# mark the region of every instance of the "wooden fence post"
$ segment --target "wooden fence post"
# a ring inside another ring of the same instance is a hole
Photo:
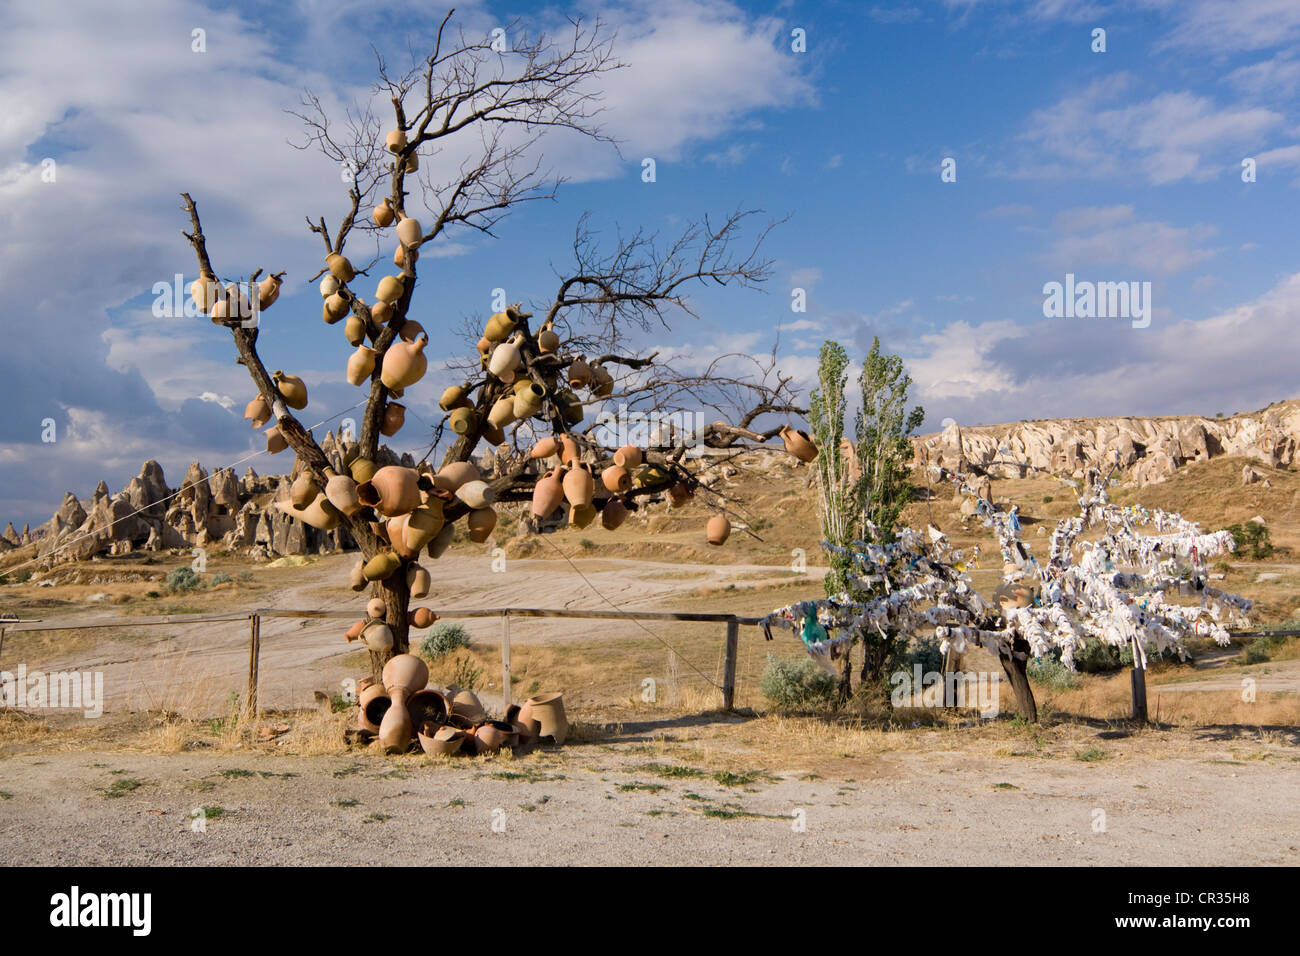
[[[259,668],[260,660],[260,617],[256,614],[249,616],[250,626],[250,652],[247,699],[247,709],[251,718],[256,718],[259,712],[258,701]]]
[[[1145,670],[1142,666],[1142,658],[1141,651],[1136,637],[1132,639],[1133,665],[1131,673],[1132,711],[1131,719],[1145,723],[1148,719],[1148,714],[1145,675]]]
[[[511,694],[510,632],[510,617],[508,609],[503,609],[502,614],[502,629],[501,658],[504,708],[508,710],[512,705]]]
[[[735,676],[738,651],[739,621],[733,618],[727,622],[723,688],[723,696],[724,710],[729,711],[733,710],[735,691]]]

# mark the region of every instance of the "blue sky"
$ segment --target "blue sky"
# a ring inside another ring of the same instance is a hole
[[[421,260],[420,318],[440,355],[464,346],[452,336],[463,317],[487,315],[492,288],[538,304],[552,297],[578,217],[588,210],[605,233],[642,227],[669,235],[687,219],[755,207],[787,220],[767,240],[775,270],[765,292],[702,290],[699,315],[643,342],[698,368],[719,351],[768,352],[780,331],[780,366],[810,386],[818,345],[833,336],[861,356],[874,334],[905,358],[930,429],[949,416],[967,424],[1070,415],[1232,413],[1296,395],[1294,330],[1300,299],[1294,224],[1300,192],[1300,4],[1275,0],[1109,3],[1015,2],[690,4],[656,1],[543,7],[471,2],[457,11],[465,30],[483,32],[518,17],[521,30],[552,29],[564,14],[600,15],[618,35],[614,52],[630,66],[603,81],[605,129],[621,141],[621,153],[597,144],[542,142],[545,161],[570,179],[555,202],[525,206],[500,225],[497,239],[464,232]],[[284,295],[266,316],[260,345],[268,365],[298,371],[311,388],[310,425],[360,398],[341,378],[349,348],[319,321],[319,297],[304,281],[319,267],[319,240],[305,229],[304,215],[338,221],[344,198],[335,168],[285,143],[301,134],[289,110],[307,86],[332,108],[369,97],[373,41],[393,64],[430,41],[428,4],[325,3],[219,4],[161,3],[53,3],[0,11],[0,281],[10,326],[2,370],[12,413],[0,429],[0,521],[44,521],[67,489],[85,497],[101,477],[116,491],[147,457],[159,458],[173,484],[193,458],[212,469],[257,451],[255,437],[238,418],[253,391],[226,335],[203,320],[152,317],[153,283],[196,274],[175,195],[184,188],[198,200],[217,267],[231,277],[261,267],[290,270]],[[1091,281],[1151,281],[1154,309],[1149,329],[1119,319],[1044,319],[1042,287],[1071,273]],[[435,370],[410,394],[413,417],[395,444],[420,448],[446,375]],[[288,470],[284,455],[248,462],[260,472]],[[790,312],[791,288],[807,289],[807,313]],[[641,182],[642,158],[656,158],[657,182]],[[957,182],[940,181],[943,158],[956,159]],[[192,29],[206,30],[207,53],[191,52]],[[807,52],[790,51],[792,29],[806,30]],[[1257,182],[1241,181],[1244,157],[1257,160]],[[56,420],[58,441],[40,441],[45,418]],[[1093,29],[1106,29],[1106,52],[1091,51]],[[56,181],[42,182],[43,160],[55,160]]]

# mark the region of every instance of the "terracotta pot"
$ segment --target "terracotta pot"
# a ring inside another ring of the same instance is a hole
[[[482,361],[482,367],[486,369],[486,359],[491,354],[493,347],[493,342],[485,337],[481,337],[476,346]]]
[[[451,412],[448,419],[450,426],[455,433],[464,435],[472,431],[477,426],[477,413],[475,409],[470,407],[460,407]]]
[[[390,152],[397,153],[404,149],[407,144],[407,141],[404,130],[398,128],[389,131],[386,135],[386,147]]]
[[[290,500],[295,508],[301,509],[306,507],[319,495],[319,490],[310,471],[303,470],[294,480],[290,489]]]
[[[347,476],[330,473],[325,490],[326,497],[332,505],[344,515],[353,515],[363,507],[357,494],[355,481]]]
[[[475,723],[485,720],[487,715],[477,696],[472,690],[462,689],[457,692],[452,700],[452,713],[458,715]]]
[[[486,542],[497,525],[498,516],[494,509],[486,507],[472,510],[468,515],[467,524],[470,540],[479,543]]]
[[[401,297],[404,290],[403,282],[401,276],[385,276],[378,283],[375,295],[375,299],[391,304],[397,302]]]
[[[559,437],[559,453],[562,464],[567,468],[573,467],[574,464],[579,461],[579,447],[575,439],[568,434],[564,434]]]
[[[480,471],[472,462],[462,461],[449,463],[438,471],[434,478],[435,487],[453,493],[463,485],[469,482],[481,479]]]
[[[268,308],[277,300],[282,282],[281,278],[270,274],[259,283],[259,309],[264,310]]]
[[[392,700],[392,705],[380,725],[379,737],[382,744],[390,751],[403,751],[413,737],[411,716],[406,704],[411,695],[424,688],[428,681],[428,668],[424,661],[416,655],[407,653],[394,656],[386,664],[382,673],[382,681]]]
[[[360,635],[360,640],[370,650],[377,653],[382,653],[392,649],[394,642],[394,637],[391,630],[385,622],[371,620],[364,626]]]
[[[377,467],[372,460],[365,458],[356,458],[349,466],[350,475],[358,486],[363,483],[370,481],[378,471]]]
[[[556,454],[559,446],[555,436],[547,436],[536,443],[530,451],[530,459],[541,459],[550,457]]]
[[[588,386],[592,380],[592,369],[581,355],[571,363],[568,370],[568,379],[570,386],[575,388]]]
[[[601,512],[602,524],[605,529],[612,531],[617,529],[626,519],[629,512],[625,504],[619,498],[611,498],[606,503]]]
[[[407,750],[413,737],[413,726],[409,712],[404,704],[395,700],[384,714],[379,726],[378,738],[386,753],[401,753]]]
[[[407,542],[407,533],[410,513],[389,518],[385,524],[388,540],[399,557],[405,561],[415,561],[419,555],[417,550],[409,546]]]
[[[787,425],[782,427],[779,433],[783,440],[788,453],[803,462],[812,462],[817,456],[818,450],[815,444],[806,432],[793,429]]]
[[[615,463],[631,471],[639,467],[643,461],[643,455],[641,449],[635,446],[629,444],[621,447],[614,455],[614,459]]]
[[[409,622],[411,626],[421,630],[431,627],[438,619],[438,615],[430,609],[426,607],[421,607],[412,610],[409,615]]]
[[[492,753],[504,748],[511,748],[519,741],[517,732],[512,724],[504,721],[488,720],[478,726],[475,733],[479,753]]]
[[[400,339],[408,343],[413,343],[416,339],[422,335],[427,335],[424,328],[421,323],[411,319],[405,319],[400,328],[398,334]]]
[[[407,549],[417,554],[441,531],[445,522],[442,499],[432,497],[409,514],[403,532],[405,545]]]
[[[563,489],[564,495],[571,505],[578,506],[591,505],[594,494],[594,481],[589,466],[584,463],[578,463],[570,469],[563,479]]]
[[[527,388],[516,392],[513,402],[513,410],[514,418],[521,420],[530,418],[537,414],[541,411],[545,392],[542,387],[534,383],[530,383]]]
[[[279,393],[289,407],[298,410],[304,409],[308,403],[308,396],[306,387],[301,378],[277,370],[272,377],[277,386]]]
[[[418,565],[413,565],[407,569],[407,586],[411,598],[420,599],[427,597],[431,587],[431,576],[427,570]]]
[[[505,435],[503,429],[488,423],[482,430],[482,437],[489,445],[502,445],[505,441]]]
[[[429,544],[426,553],[432,558],[440,558],[451,545],[455,532],[455,524],[448,521]]]
[[[543,354],[552,354],[558,350],[560,343],[559,337],[549,325],[538,332],[537,337],[537,343],[539,351]]]
[[[202,274],[191,284],[190,289],[191,298],[200,311],[206,314],[211,310],[218,298],[222,293],[222,289],[217,279],[209,274]]]
[[[358,726],[375,734],[379,732],[380,725],[386,712],[391,706],[392,701],[383,685],[379,683],[371,683],[359,692],[358,700],[359,712]]]
[[[445,411],[449,411],[458,405],[466,396],[468,389],[463,385],[449,386],[442,394],[439,401],[439,407]]]
[[[389,226],[393,221],[395,217],[395,212],[389,199],[385,198],[380,204],[376,206],[372,212],[372,220],[377,227],[383,228]]]
[[[488,422],[495,427],[503,428],[515,421],[514,410],[514,398],[507,396],[496,401],[488,412]]]
[[[562,745],[567,737],[569,726],[565,712],[561,692],[539,695],[529,698],[521,712],[521,718],[528,720],[537,720],[539,727],[539,737],[552,737],[557,745]]]
[[[571,506],[569,514],[569,524],[579,530],[584,529],[594,521],[597,514],[597,510],[594,504],[578,504]]]
[[[518,346],[512,342],[501,342],[493,351],[489,360],[488,371],[504,381],[513,381],[515,373],[521,362],[521,355]]]
[[[322,307],[322,318],[325,323],[332,325],[338,322],[348,315],[350,310],[347,300],[337,293],[335,293],[324,300]]]
[[[390,517],[410,512],[420,505],[418,474],[413,468],[398,466],[384,466],[376,471],[371,479],[358,485],[357,489],[359,500],[365,505],[373,507],[383,516]]]
[[[367,581],[383,580],[391,576],[400,566],[401,562],[397,555],[392,552],[382,552],[371,559],[364,565],[363,574]]]
[[[332,276],[327,274],[321,281],[319,285],[319,290],[323,299],[328,297],[338,292],[340,285],[337,279]]]
[[[372,620],[381,620],[385,619],[387,612],[387,606],[383,599],[375,597],[369,600],[366,606],[366,613],[368,618]]]
[[[399,340],[390,344],[384,356],[381,374],[382,383],[389,388],[404,388],[413,385],[423,377],[427,368],[427,359],[423,352],[428,340],[426,336],[421,336],[415,343],[407,343]]]
[[[389,303],[378,299],[370,308],[371,317],[375,323],[381,326],[385,325],[393,316],[394,312],[393,306]]]
[[[631,475],[627,469],[620,465],[614,465],[604,470],[601,476],[602,482],[606,489],[615,494],[624,493],[631,489],[632,481]]]
[[[408,246],[419,246],[423,235],[422,228],[418,220],[409,217],[405,217],[398,223],[396,231],[397,237],[402,244]]]
[[[562,417],[568,425],[575,426],[583,422],[584,412],[583,405],[574,393],[566,390],[557,397]]]
[[[522,706],[517,704],[511,706],[506,713],[506,721],[512,724],[516,732],[518,741],[521,746],[526,746],[532,743],[540,734],[540,725],[538,721],[529,717],[525,719]]]
[[[439,725],[445,724],[449,709],[449,704],[446,698],[439,692],[431,688],[425,688],[411,694],[407,702],[407,708],[411,715],[413,724],[418,728],[429,722]]]
[[[481,480],[472,480],[461,485],[455,492],[456,497],[473,509],[483,509],[496,502],[496,494],[488,484]]]
[[[720,546],[725,543],[729,536],[731,529],[730,521],[725,514],[719,513],[710,518],[706,526],[706,532],[708,543],[715,546]]]
[[[367,622],[364,618],[352,624],[345,633],[345,639],[348,643],[359,640],[361,633]]]
[[[560,505],[564,497],[564,488],[563,484],[564,474],[563,469],[549,471],[535,483],[530,512],[537,518],[545,518],[550,516]]]
[[[683,483],[679,481],[673,484],[668,490],[670,503],[671,507],[676,508],[684,505],[690,496],[689,488]]]
[[[615,385],[614,377],[601,365],[593,366],[593,379],[590,387],[595,397],[606,398],[612,395]]]
[[[244,413],[244,419],[251,419],[251,427],[260,428],[270,420],[272,413],[271,409],[264,397],[259,395],[247,404]]]
[[[360,345],[349,359],[346,374],[347,380],[351,385],[360,386],[370,378],[376,362],[375,352],[370,348],[364,345]]]
[[[341,254],[332,253],[326,256],[326,262],[330,273],[343,284],[350,281],[355,277],[355,272],[349,260]]]
[[[390,402],[387,406],[381,419],[380,431],[383,436],[390,437],[396,434],[404,424],[405,416],[405,407],[401,404]]]
[[[516,320],[507,312],[500,312],[492,315],[486,326],[484,336],[489,342],[503,342],[515,328]]]
[[[393,262],[396,267],[400,269],[405,269],[409,263],[413,264],[419,259],[419,253],[417,247],[406,247],[399,244],[394,251],[393,258]]]
[[[348,316],[344,324],[344,335],[349,344],[355,347],[363,345],[366,337],[367,324],[356,314]],[[369,377],[368,371],[365,377]]]
[[[358,592],[365,590],[369,583],[364,576],[364,570],[365,562],[361,560],[357,560],[353,566],[349,575],[349,585],[352,590]]]
[[[295,508],[291,502],[275,502],[277,509],[319,530],[330,531],[337,527],[340,514],[319,491],[316,496],[306,508]]]
[[[466,735],[465,731],[449,726],[443,726],[436,731],[432,737],[420,737],[421,745],[425,752],[434,755],[454,756],[463,752]]]

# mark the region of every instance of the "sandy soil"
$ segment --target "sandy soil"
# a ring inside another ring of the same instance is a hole
[[[424,758],[304,757],[188,753],[174,756],[84,752],[15,757],[5,762],[0,820],[0,864],[166,865],[443,863],[517,865],[592,864],[994,864],[1293,865],[1300,857],[1300,774],[1292,756],[1251,762],[1223,760],[1220,750],[1208,745],[1174,759],[1114,759],[1098,763],[989,757],[949,751],[862,756],[852,776],[827,780],[797,768],[774,769],[741,786],[726,786],[708,774],[674,779],[645,768],[646,756],[604,746],[569,747],[562,753],[517,759],[429,765]],[[198,807],[220,807],[201,833],[193,831],[191,813]],[[141,780],[142,786],[115,799],[105,793],[118,780]],[[798,810],[806,829],[795,829]]]

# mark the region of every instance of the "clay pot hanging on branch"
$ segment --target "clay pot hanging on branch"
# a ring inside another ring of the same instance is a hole
[[[498,518],[496,511],[491,506],[472,510],[467,517],[468,536],[474,543],[483,543],[487,541],[496,526]]]
[[[389,199],[385,198],[380,204],[376,206],[372,212],[372,220],[377,227],[384,228],[390,225],[393,221],[395,217],[395,212]]]
[[[818,450],[811,438],[806,432],[794,429],[785,424],[780,430],[779,434],[783,439],[787,452],[797,459],[806,463],[811,462],[818,456]]]
[[[631,489],[632,483],[632,477],[627,468],[617,464],[603,470],[601,477],[602,483],[608,491],[617,494],[625,493]]]
[[[531,512],[535,517],[543,519],[549,517],[560,505],[564,498],[564,487],[563,482],[565,473],[563,469],[553,469],[537,481],[534,487],[531,505]]]
[[[706,525],[706,534],[709,545],[720,546],[724,544],[728,538],[731,530],[731,523],[725,514],[719,513],[710,518]]]
[[[384,356],[381,374],[382,383],[389,388],[405,388],[415,384],[423,377],[427,368],[427,358],[423,353],[428,340],[426,336],[421,336],[415,343],[407,343],[399,340],[390,344]]]
[[[336,253],[332,253],[326,256],[326,261],[330,274],[336,278],[341,284],[349,282],[355,277],[355,272],[349,260],[343,255]]]
[[[258,287],[259,291],[259,309],[264,310],[268,308],[277,300],[282,282],[281,278],[273,274],[261,280]]]
[[[444,390],[439,400],[439,407],[444,411],[450,411],[460,406],[465,399],[470,387],[468,383],[461,385],[451,386]]]
[[[471,407],[458,407],[448,415],[448,423],[454,433],[462,435],[467,434],[476,429],[478,422],[477,411]]]
[[[382,435],[390,438],[397,433],[403,425],[405,420],[405,406],[391,401],[386,407],[381,420],[380,430]]]
[[[533,460],[548,458],[556,454],[559,449],[559,444],[555,436],[547,436],[535,444],[530,451],[529,456]]]
[[[627,507],[620,498],[610,498],[606,503],[601,512],[602,525],[607,530],[612,531],[617,529],[626,519],[629,512]]]
[[[578,506],[591,505],[594,494],[594,480],[589,466],[584,463],[577,463],[568,471],[563,480],[563,487],[564,495],[571,505]]]
[[[276,370],[272,377],[280,395],[288,406],[296,410],[303,410],[308,404],[307,389],[302,379],[296,376],[290,375],[280,370]]]
[[[260,428],[270,420],[273,411],[263,396],[259,395],[248,403],[244,411],[244,419],[251,419],[251,427]]]
[[[319,489],[310,472],[304,468],[293,481],[290,490],[290,500],[295,508],[300,509],[307,507],[319,495]]]
[[[323,494],[317,493],[316,497],[304,508],[297,508],[290,502],[276,502],[276,507],[285,513],[319,530],[330,531],[337,527],[340,515],[338,511],[330,504]]]
[[[376,471],[371,479],[358,485],[358,497],[363,504],[373,507],[383,516],[390,517],[410,512],[420,504],[418,474],[414,469],[400,466],[384,466]]]
[[[405,246],[418,247],[422,240],[423,233],[420,223],[416,219],[409,217],[403,217],[398,223],[396,231],[399,241]]]
[[[359,345],[347,363],[346,378],[350,385],[360,386],[370,378],[376,362],[376,358],[374,350],[364,345]]]

